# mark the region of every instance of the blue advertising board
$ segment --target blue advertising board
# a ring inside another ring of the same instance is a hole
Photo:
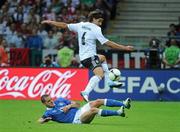
[[[109,88],[108,83],[108,79],[106,78],[103,79],[96,88],[92,91],[90,95],[90,99],[105,98],[117,99],[122,100],[128,97],[132,98],[133,100],[154,101],[158,100],[171,101],[180,101],[180,70],[121,70],[121,75],[122,73],[121,80],[122,84],[123,82],[123,86],[120,88],[112,88],[114,89]],[[94,73],[90,72],[89,72],[90,78],[93,74]]]

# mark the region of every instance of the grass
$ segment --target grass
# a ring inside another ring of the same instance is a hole
[[[3,132],[61,132],[179,132],[180,128],[180,102],[132,102],[132,107],[130,110],[126,110],[126,118],[118,117],[96,117],[91,124],[76,125],[74,124],[62,124],[54,122],[50,122],[41,125],[37,123],[37,119],[41,116],[44,111],[45,107],[41,105],[40,101],[31,101],[9,100],[0,100],[0,131]]]

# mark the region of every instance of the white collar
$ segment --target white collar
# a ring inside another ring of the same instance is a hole
[[[53,108],[48,108],[47,106],[46,110],[51,110]]]

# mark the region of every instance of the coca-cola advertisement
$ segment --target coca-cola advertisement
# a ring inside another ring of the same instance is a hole
[[[80,92],[84,89],[88,82],[88,70],[86,69],[72,69],[68,68],[64,69],[58,68],[0,68],[0,99],[9,99],[30,100],[39,100],[42,94],[48,94],[53,98],[64,97],[69,99],[78,100],[82,100],[81,95],[80,97]]]

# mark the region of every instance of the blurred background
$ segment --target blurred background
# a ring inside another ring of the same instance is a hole
[[[178,60],[179,59],[180,33],[180,0],[170,0],[172,1],[164,0],[0,0],[0,66],[17,67],[81,67],[78,56],[78,48],[77,37],[75,33],[64,30],[58,29],[55,27],[40,24],[42,20],[47,20],[62,21],[68,23],[78,22],[87,20],[87,16],[89,12],[97,8],[102,10],[104,14],[104,22],[102,26],[103,32],[109,39],[121,44],[132,45],[137,49],[136,52],[128,53],[110,50],[108,48],[98,45],[98,53],[106,54],[108,58],[109,67],[144,69],[152,69],[180,68]]]

